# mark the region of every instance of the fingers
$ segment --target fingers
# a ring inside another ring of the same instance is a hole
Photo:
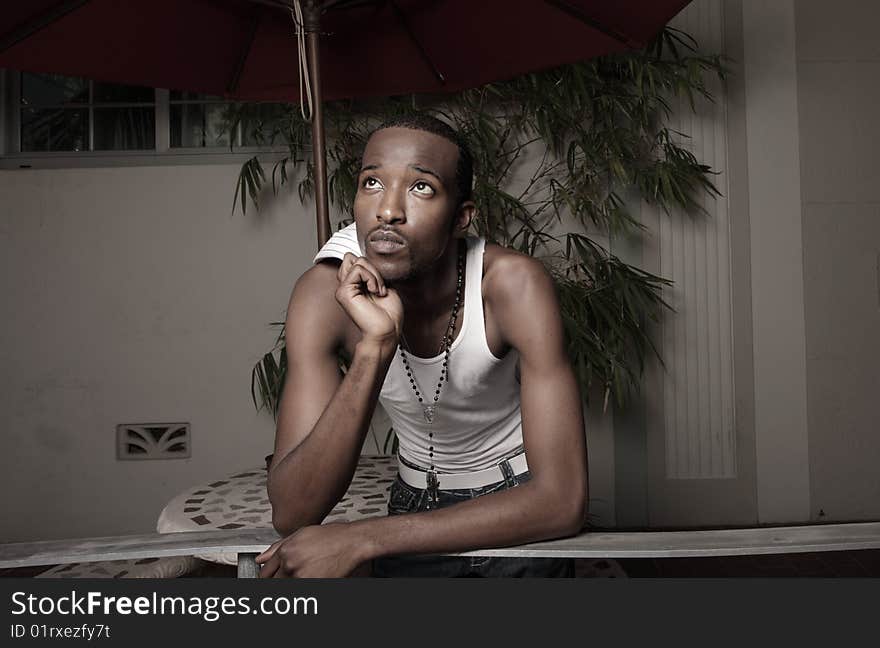
[[[266,562],[261,565],[259,572],[259,578],[273,578],[277,572],[281,571],[281,565],[280,560],[277,554],[273,554]]]
[[[346,253],[344,256],[337,273],[337,278],[339,282],[342,282],[349,273],[354,262],[358,257],[351,253]]]
[[[254,559],[258,563],[262,563],[267,561],[277,550],[283,541],[283,538],[273,543],[265,550]]]
[[[382,297],[387,296],[387,289],[380,274],[371,263],[362,257],[358,257],[350,253],[346,253],[337,275],[340,284],[347,285],[365,286],[367,292]]]
[[[277,551],[284,541],[284,539],[280,539],[272,544],[264,551],[255,558],[255,562],[261,565],[259,572],[259,578],[267,578],[271,577],[279,570],[280,564],[280,558]]]
[[[279,553],[276,552],[262,564],[259,573],[259,578],[284,578],[295,577],[296,573],[293,567],[286,565]]]

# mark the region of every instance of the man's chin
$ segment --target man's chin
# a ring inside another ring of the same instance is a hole
[[[408,258],[396,255],[392,258],[386,255],[372,255],[368,253],[364,256],[376,269],[380,274],[385,282],[391,283],[409,278],[411,271],[411,264]]]

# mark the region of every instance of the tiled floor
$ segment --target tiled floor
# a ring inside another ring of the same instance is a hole
[[[625,559],[617,560],[629,578],[757,577],[880,577],[880,550],[849,551],[710,558]],[[235,577],[236,569],[230,566],[208,564],[201,571],[190,574],[186,577]],[[0,577],[31,577],[50,567],[38,567],[0,570]],[[576,565],[583,566],[584,562],[576,560]]]

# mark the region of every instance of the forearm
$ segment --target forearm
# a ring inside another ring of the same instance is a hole
[[[365,560],[390,555],[467,551],[479,548],[509,546],[572,535],[581,529],[585,495],[581,492],[554,493],[544,490],[535,482],[528,482],[515,488],[490,494],[437,510],[371,519],[353,523],[354,531],[364,539]]]
[[[273,509],[273,524],[279,533],[287,534],[302,526],[320,523],[341,498],[351,481],[362,445],[377,403],[379,392],[395,349],[390,342],[371,342],[363,341],[356,346],[351,365],[340,385],[311,431],[303,441],[273,466],[268,479],[268,490]],[[279,416],[279,426],[285,422]]]

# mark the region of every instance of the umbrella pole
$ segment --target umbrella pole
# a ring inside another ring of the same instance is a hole
[[[317,0],[307,0],[303,9],[304,30],[306,34],[307,57],[313,97],[312,136],[316,218],[317,236],[319,249],[330,237],[330,227],[328,197],[326,158],[319,55],[320,8]]]

